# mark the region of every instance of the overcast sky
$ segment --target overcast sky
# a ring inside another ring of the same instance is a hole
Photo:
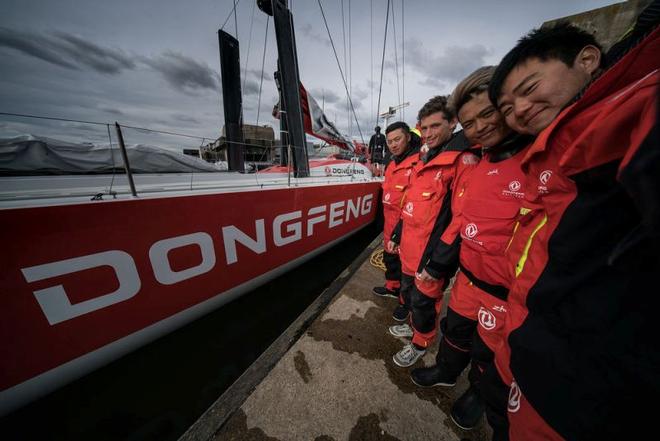
[[[229,16],[224,29],[235,36],[236,32],[232,0],[113,0],[1,0],[0,19],[0,112],[38,115],[151,128],[215,139],[223,125],[217,31]],[[433,95],[448,94],[460,79],[482,65],[497,63],[521,35],[545,21],[615,3],[607,0],[523,0],[507,1],[473,0],[392,0],[388,31],[380,110],[405,101],[411,105],[395,117],[414,125],[417,110]],[[321,0],[343,71],[349,82],[361,132],[367,141],[376,121],[387,0]],[[345,91],[317,0],[289,0],[295,23],[301,80],[343,132],[361,138],[354,120],[349,126]],[[244,84],[244,120],[255,124],[267,17],[254,6],[255,0],[240,0],[236,9]],[[107,127],[0,116],[1,138],[28,133],[81,142],[108,142]],[[278,97],[272,76],[276,61],[276,44],[271,20],[268,31],[259,124],[279,125],[269,114]],[[128,128],[124,133],[127,143],[145,142],[171,148],[198,147],[203,140],[146,134]]]

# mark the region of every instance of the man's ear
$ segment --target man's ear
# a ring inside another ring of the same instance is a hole
[[[587,45],[580,51],[576,57],[575,61],[574,66],[579,68],[591,76],[600,66],[601,58],[602,54],[600,49],[595,46],[591,45]]]
[[[451,129],[452,134],[458,123],[458,121],[456,117],[454,117],[449,120],[449,125]]]

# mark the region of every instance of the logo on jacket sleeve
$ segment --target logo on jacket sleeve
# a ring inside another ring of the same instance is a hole
[[[540,194],[544,194],[548,193],[548,189],[547,185],[554,171],[550,170],[545,170],[540,173],[539,178],[540,184],[538,187],[538,193]]]
[[[483,328],[487,330],[493,330],[496,326],[496,317],[487,309],[481,306],[478,313],[478,319],[480,324]]]
[[[520,408],[521,391],[519,387],[515,381],[512,381],[508,400],[508,411],[512,413],[517,412]]]
[[[391,196],[389,192],[385,194],[383,198],[383,202],[385,203],[389,203]]]
[[[552,171],[550,170],[545,170],[539,174],[539,179],[542,185],[547,185],[547,184],[549,180],[552,175]]]
[[[412,202],[407,202],[404,209],[407,214],[412,215],[413,213],[413,209],[414,207]]]
[[[474,238],[478,232],[478,229],[475,223],[470,223],[466,225],[465,229],[465,233],[466,237],[470,238]]]

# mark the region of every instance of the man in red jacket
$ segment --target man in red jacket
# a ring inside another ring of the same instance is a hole
[[[495,69],[493,65],[478,69],[459,83],[452,94],[451,103],[469,141],[482,149],[482,160],[466,179],[460,201],[452,207],[453,220],[441,238],[437,254],[444,260],[430,262],[427,268],[439,279],[456,258],[455,243],[460,242],[459,261],[460,270],[453,286],[445,318],[441,322],[442,336],[435,366],[415,369],[411,373],[412,382],[420,386],[454,386],[459,375],[472,359],[472,367],[469,375],[470,387],[453,405],[450,414],[453,421],[463,429],[471,429],[479,422],[485,408],[479,390],[480,376],[486,365],[493,362],[493,350],[497,347],[503,327],[510,276],[504,252],[510,239],[524,194],[522,188],[523,175],[519,164],[533,138],[516,134],[506,125],[502,116],[488,99],[488,85]]]
[[[401,213],[412,170],[418,159],[418,148],[411,146],[411,137],[409,126],[404,122],[396,122],[389,125],[386,129],[387,147],[391,154],[392,160],[386,167],[384,179],[382,186],[382,198],[384,222],[383,235],[384,250],[383,259],[386,269],[386,282],[384,287],[380,286],[373,288],[373,292],[378,296],[385,297],[399,298],[399,305],[393,313],[393,318],[398,321],[405,321],[408,317],[410,307],[409,292],[400,293],[401,271],[401,264],[397,249],[387,247],[392,242],[391,237],[394,230],[401,218]]]
[[[429,150],[419,155],[419,160],[413,170],[402,213],[402,219],[392,238],[392,242],[400,242],[399,252],[402,264],[402,292],[410,291],[412,328],[405,324],[390,327],[390,333],[398,337],[412,337],[412,342],[394,355],[393,360],[398,366],[407,367],[415,363],[424,353],[437,334],[437,315],[441,308],[442,294],[448,282],[448,277],[435,278],[427,272],[427,266],[437,246],[440,237],[451,221],[451,206],[457,192],[456,185],[465,173],[478,163],[478,157],[465,149],[469,146],[462,133],[452,134],[457,123],[454,113],[447,107],[447,97],[438,96],[426,103],[418,113],[423,135]]]
[[[509,293],[503,344],[495,353],[495,363],[505,385],[510,389],[508,404],[509,435],[511,440],[606,439],[643,439],[656,408],[645,403],[660,393],[660,352],[657,348],[656,314],[660,307],[654,284],[658,269],[658,222],[647,210],[658,210],[657,198],[650,207],[643,207],[644,193],[658,195],[658,177],[637,181],[629,168],[649,172],[641,157],[658,163],[657,108],[660,60],[660,33],[653,27],[601,75],[601,50],[591,35],[565,23],[554,28],[534,30],[504,57],[492,79],[488,95],[504,115],[508,125],[518,132],[538,135],[521,164],[526,177],[522,215],[509,248],[514,280]],[[492,378],[486,373],[483,382]]]

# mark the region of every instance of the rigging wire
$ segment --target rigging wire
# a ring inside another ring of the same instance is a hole
[[[90,124],[99,125],[106,125],[109,123],[87,121],[70,119],[54,117],[39,116],[35,115],[21,114],[4,112],[0,112],[0,115],[12,116],[41,119],[61,121],[68,122],[73,122]]]
[[[233,9],[234,13],[235,31],[235,36],[238,41],[238,31],[237,16],[236,7],[238,3],[237,0],[232,0],[234,1],[234,5]],[[239,122],[239,126],[242,128],[244,120],[243,115],[243,109],[242,104],[240,108]],[[241,95],[241,103],[245,102],[244,97],[244,91],[242,87],[240,91]],[[243,156],[245,156],[245,152],[243,150]],[[240,65],[239,67],[239,75],[240,73]],[[239,81],[240,83],[240,78]]]
[[[254,21],[256,1],[253,1],[251,17],[250,22],[249,39],[245,64],[244,72],[243,77],[243,82],[242,89],[244,91],[247,77],[247,70],[249,59],[251,46],[253,26]]]
[[[384,60],[386,47],[387,35],[387,31],[389,19],[390,0],[388,0],[387,7],[385,28],[383,49],[382,54],[381,66],[380,81],[377,109],[376,117],[376,121],[375,125],[378,125],[378,120],[379,116],[378,114],[380,107],[382,88],[383,75],[384,65]]]
[[[353,96],[352,95],[352,15],[351,11],[352,9],[351,4],[351,0],[348,0],[348,66],[349,88],[349,95]],[[349,139],[352,138],[352,120],[349,119]]]
[[[238,31],[237,18],[237,14],[236,10],[237,2],[238,1],[234,0],[234,6],[233,8],[234,16],[236,39],[238,39]]]
[[[258,100],[257,112],[256,123],[257,127],[259,125],[260,107],[262,92],[263,79],[264,75],[265,58],[267,45],[268,33],[269,22],[270,16],[267,16],[266,28],[264,42],[264,48],[262,58],[260,81]]]
[[[391,9],[392,13],[393,31],[394,50],[395,56],[395,74],[397,82],[397,92],[398,102],[402,104],[401,97],[401,91],[399,74],[398,57],[397,46],[398,44],[396,36],[396,28],[395,11],[395,5],[393,4]]]
[[[373,78],[373,0],[370,0],[370,64],[371,68],[370,71],[370,87],[371,105],[370,110],[373,115],[373,106],[374,102],[373,97],[373,85],[374,87]]]
[[[348,74],[347,56],[346,43],[345,17],[344,10],[344,0],[340,0],[341,7],[342,29],[343,50],[344,66],[346,70],[347,76]],[[347,90],[346,108],[347,116],[347,126],[350,126],[350,117],[349,100],[349,96],[350,92]]]
[[[110,129],[110,124],[106,124],[110,148],[110,154],[112,162],[112,171],[113,169],[112,176],[110,186],[108,192],[108,194],[113,195],[113,191],[112,191],[114,183],[116,172],[116,167],[114,159],[114,154],[112,150],[112,141]]]
[[[329,28],[322,5],[321,0],[317,0],[321,11],[324,22],[333,51],[340,73],[350,104],[360,136],[361,140],[363,144],[365,143],[363,134],[362,133],[352,101],[348,93],[348,89],[346,81],[343,72],[331,34]],[[389,0],[388,1],[389,6]]]
[[[235,11],[236,7],[237,7],[241,0],[235,0],[234,3],[234,5],[232,11],[230,11],[228,15],[220,29],[220,30],[224,30],[224,28],[231,16]]]
[[[404,3],[402,0],[401,4],[402,30],[402,90],[402,99],[401,103],[405,103],[405,41],[404,37],[405,33],[404,9]],[[405,121],[405,106],[401,108],[402,114],[402,120]]]

